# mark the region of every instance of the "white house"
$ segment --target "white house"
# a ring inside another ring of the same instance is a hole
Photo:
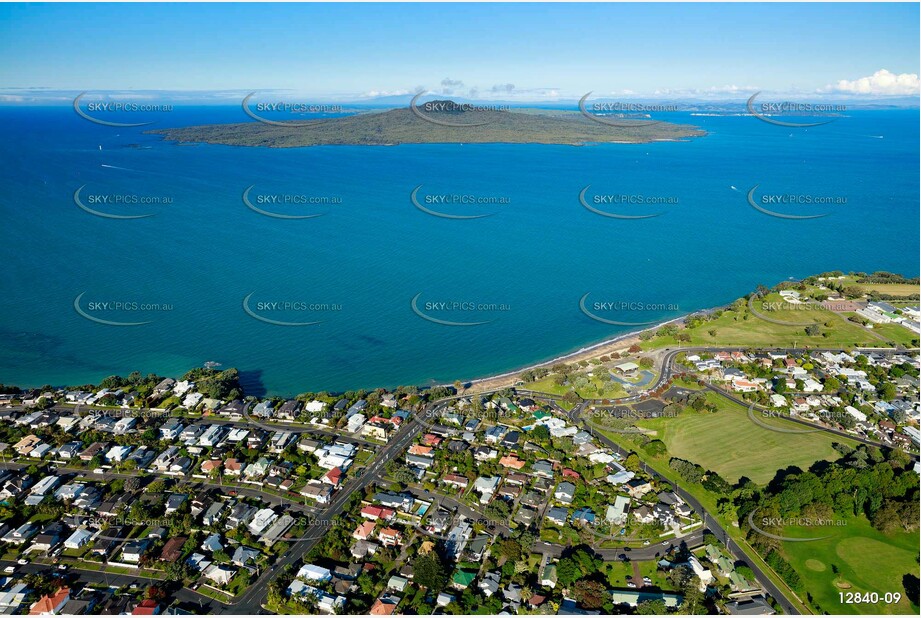
[[[87,530],[83,528],[77,528],[72,535],[65,540],[64,545],[66,549],[80,549],[94,536]]]
[[[329,569],[312,564],[304,564],[299,570],[296,575],[296,579],[302,579],[306,581],[329,582],[332,578],[332,574]]]

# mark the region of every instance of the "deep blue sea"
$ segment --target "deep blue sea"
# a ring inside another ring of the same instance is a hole
[[[174,144],[143,133],[146,129],[245,120],[239,107],[178,109],[148,128],[116,128],[88,123],[68,107],[0,107],[0,277],[0,384],[81,384],[136,370],[176,376],[209,360],[241,369],[248,392],[277,394],[455,381],[504,372],[573,351],[632,329],[591,320],[578,307],[581,297],[605,319],[633,323],[659,321],[731,301],[756,287],[828,270],[887,271],[919,275],[919,115],[917,111],[856,111],[819,128],[782,128],[745,116],[669,116],[705,128],[707,136],[687,141],[636,145],[432,145],[279,149]],[[760,195],[846,198],[834,204],[766,203],[765,208],[791,215],[829,214],[809,221],[774,218],[751,208],[745,194],[757,184]],[[580,205],[579,192],[589,184],[588,195],[629,195],[627,202],[592,204],[604,212],[662,215],[629,221],[597,215]],[[501,203],[444,205],[424,197],[442,195],[502,198]],[[342,202],[304,205],[271,203],[271,196],[335,197]],[[449,214],[491,214],[478,219],[449,219],[426,214],[411,202],[410,193],[421,185],[417,198],[425,207]],[[281,219],[257,213],[243,204],[242,193],[251,185],[250,203],[263,210],[288,215],[322,214],[310,219]],[[75,203],[75,191],[89,210],[118,215],[153,214],[140,219],[111,219],[90,214]],[[160,203],[106,203],[103,197],[160,198]],[[243,310],[245,297],[251,312],[270,320],[313,324],[287,327],[256,319]],[[441,321],[483,324],[454,327],[421,318],[410,305],[414,297],[419,312]],[[116,327],[89,318],[146,324]],[[664,199],[660,205],[638,204],[638,196]],[[459,304],[449,312],[437,306],[441,302]]]

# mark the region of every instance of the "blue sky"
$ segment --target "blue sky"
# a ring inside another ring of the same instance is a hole
[[[861,95],[916,94],[919,69],[919,4],[868,4],[426,4],[337,4],[315,5],[265,4],[132,4],[0,4],[0,86],[7,92],[33,88],[69,90],[284,90],[329,97],[414,93],[421,88],[459,96],[535,100],[577,96],[587,93],[717,97],[755,90],[788,93],[840,92]]]

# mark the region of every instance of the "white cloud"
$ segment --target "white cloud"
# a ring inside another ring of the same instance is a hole
[[[393,90],[372,90],[364,92],[361,96],[370,98],[388,96],[399,96],[413,94],[425,89],[420,87],[414,91],[405,89]]]
[[[748,96],[760,89],[755,86],[745,86],[731,85],[727,84],[722,86],[714,86],[703,88],[660,89],[653,91],[653,96],[700,96],[739,95]]]
[[[883,95],[917,95],[921,90],[919,86],[919,76],[915,74],[894,74],[885,69],[877,70],[873,75],[853,80],[840,80],[834,85],[827,86],[823,91],[856,94]]]
[[[496,94],[500,93],[505,94],[509,94],[513,93],[516,89],[514,84],[510,83],[503,84],[493,85],[489,92]]]

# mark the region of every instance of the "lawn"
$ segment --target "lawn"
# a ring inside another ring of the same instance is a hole
[[[808,529],[810,535],[832,537],[821,541],[784,543],[783,551],[804,582],[812,598],[811,604],[816,613],[847,614],[918,614],[919,606],[913,606],[908,599],[902,581],[904,574],[917,574],[918,534],[900,533],[887,536],[874,529],[864,517],[845,519],[846,526]],[[845,604],[840,601],[839,592],[879,593],[881,601],[877,604]],[[899,604],[887,605],[881,599],[886,592],[902,594]],[[787,529],[783,534],[791,536],[802,535],[797,530]]]
[[[796,434],[771,431],[756,424],[749,418],[747,409],[713,393],[707,393],[708,400],[719,408],[715,413],[701,413],[686,411],[673,418],[662,418],[638,421],[637,426],[655,431],[658,438],[665,442],[669,455],[688,460],[715,471],[728,481],[735,483],[740,477],[745,476],[757,483],[764,484],[774,478],[776,471],[793,465],[806,470],[815,461],[836,459],[840,456],[831,446],[846,439],[820,431]],[[759,422],[785,429],[802,430],[803,426],[781,419],[767,419],[759,416]]]
[[[898,324],[891,324],[877,324],[873,326],[873,331],[895,342],[907,347],[917,347],[917,343],[919,339],[919,335],[905,327]]]
[[[820,326],[820,334],[813,336],[806,335],[804,326],[776,324],[759,318],[752,314],[746,306],[736,311],[728,309],[717,319],[684,331],[692,340],[681,344],[696,346],[739,346],[790,347],[794,346],[829,347],[879,346],[884,343],[857,324],[849,322],[841,316],[826,310],[787,310],[763,311],[758,301],[755,306],[759,313],[773,319],[786,322],[803,323],[817,322]],[[676,346],[676,339],[667,337],[655,337],[641,345],[644,349]],[[764,302],[780,302],[780,296],[771,293]],[[711,329],[716,335],[710,334]]]
[[[640,577],[649,577],[652,581],[652,586],[658,587],[663,590],[669,590],[672,588],[665,577],[663,572],[658,571],[656,561],[651,560],[633,562],[611,561],[604,564],[604,571],[608,584],[612,587],[623,588],[627,587],[627,576],[633,577],[638,586],[642,583],[642,579],[636,581],[635,574],[634,565],[639,566]]]
[[[918,295],[921,291],[917,285],[909,284],[854,284],[865,292],[873,292],[895,296],[910,297]]]
[[[577,531],[571,527],[559,528],[552,526],[547,526],[540,530],[540,539],[545,542],[549,543],[566,545],[568,546],[581,544],[581,540]]]
[[[591,386],[580,388],[573,388],[571,384],[561,385],[554,384],[553,373],[537,381],[526,383],[523,388],[558,396],[561,396],[573,389],[581,398],[589,398],[604,397],[611,398],[625,395],[626,391],[622,385],[612,380],[603,380],[597,376],[588,379]],[[585,374],[585,372],[573,374],[571,379],[575,379],[576,376]]]
[[[741,547],[751,563],[756,564],[765,571],[772,582],[780,589],[788,592],[788,598],[801,613],[808,613],[802,602],[793,596],[787,585],[779,577],[764,561],[754,548],[749,545],[738,527],[735,517],[721,514],[717,507],[717,495],[702,488],[700,484],[688,483],[679,478],[676,472],[668,466],[669,455],[657,456],[651,456],[643,452],[641,458],[649,467],[668,480],[680,486],[694,496],[708,513],[717,518],[731,538]],[[636,445],[626,435],[603,431],[598,431],[609,439],[627,449],[635,449]]]
[[[605,562],[604,569],[608,584],[612,587],[626,587],[626,576],[633,576],[633,567],[631,562],[615,561]]]

